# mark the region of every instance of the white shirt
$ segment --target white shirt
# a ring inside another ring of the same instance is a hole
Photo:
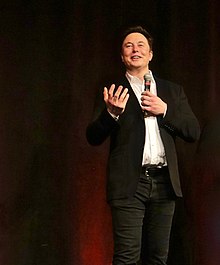
[[[149,116],[145,118],[144,117],[145,125],[145,139],[144,150],[143,154],[142,165],[150,165],[163,166],[167,165],[167,164],[164,147],[161,138],[158,125],[156,116]],[[137,77],[130,75],[127,71],[126,76],[138,100],[140,105],[141,105],[141,94],[144,90],[144,80],[141,80]],[[156,84],[151,71],[150,72],[151,78],[150,92],[156,95],[157,95]]]

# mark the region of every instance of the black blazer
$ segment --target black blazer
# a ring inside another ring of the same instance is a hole
[[[97,99],[95,106],[93,120],[87,127],[86,135],[88,142],[92,145],[100,145],[106,138],[110,136],[110,150],[107,169],[107,200],[132,197],[135,193],[142,165],[142,158],[144,146],[145,134],[145,124],[142,110],[136,97],[126,77],[123,77],[120,81],[115,83],[117,88],[120,84],[128,88],[130,96],[124,112],[116,122],[107,111],[104,102],[102,92]],[[187,99],[181,86],[162,79],[155,78],[157,86],[157,94],[163,101],[167,103],[168,108],[165,117],[159,115],[157,118],[161,136],[164,146],[168,165],[171,182],[177,197],[181,197],[182,193],[180,183],[176,150],[175,145],[175,138],[177,136],[188,142],[192,142],[198,139],[200,134],[200,129],[199,124],[188,103]]]

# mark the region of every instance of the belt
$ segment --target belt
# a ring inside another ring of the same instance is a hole
[[[148,166],[142,166],[142,173],[148,173],[150,175],[155,175],[160,174],[164,172],[168,171],[168,167],[166,166],[162,167],[152,166],[146,165]]]

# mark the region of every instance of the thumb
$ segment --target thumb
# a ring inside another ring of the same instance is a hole
[[[105,103],[108,99],[108,91],[107,87],[104,87],[103,94]]]

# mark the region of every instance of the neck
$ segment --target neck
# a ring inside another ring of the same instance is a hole
[[[127,72],[131,75],[137,77],[142,80],[144,79],[144,75],[148,73],[149,73],[149,69],[148,68],[146,69],[142,69],[141,71],[136,69],[132,70],[134,69],[127,69]]]

